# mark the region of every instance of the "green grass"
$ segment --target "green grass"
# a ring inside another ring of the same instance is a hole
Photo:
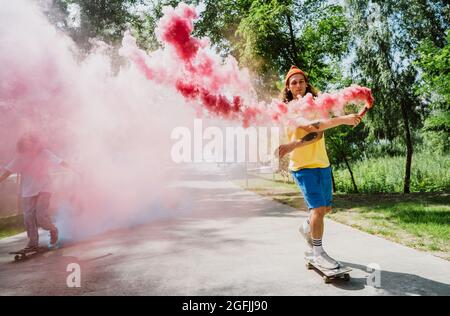
[[[356,199],[350,195],[335,195],[335,210],[329,217],[335,220],[347,224],[370,233],[375,234],[411,247],[427,251],[450,261],[450,193],[417,193],[408,195],[398,194],[384,194],[380,195],[368,194],[359,195],[360,198]]]
[[[18,198],[17,197],[17,184],[10,180],[8,180],[0,185],[0,239],[7,237],[12,236],[25,230],[23,222],[23,215],[17,215]]]
[[[403,192],[403,186],[405,167],[405,157],[381,157],[383,158],[369,159],[352,163],[351,166],[359,192],[362,193]],[[418,153],[413,155],[411,173],[411,181],[410,186],[411,192],[433,192],[450,191],[450,155],[440,155],[432,153]],[[334,168],[333,173],[335,180],[337,192],[350,193],[354,191],[349,173],[346,168]]]
[[[334,208],[332,213],[328,215],[331,219],[367,232],[405,245],[413,248],[429,252],[450,261],[450,193],[417,193],[405,194],[393,193],[371,194],[334,194]],[[242,187],[296,208],[307,210],[303,199],[300,195],[299,190],[295,184],[282,182],[278,174],[274,182],[271,176],[254,177],[248,180],[248,188],[245,180],[234,181]]]
[[[11,216],[0,218],[0,239],[14,235],[22,232],[25,231],[24,225],[23,222],[23,215],[15,215]]]

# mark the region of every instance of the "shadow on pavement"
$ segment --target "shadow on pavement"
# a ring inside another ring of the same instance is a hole
[[[431,295],[446,296],[450,295],[450,285],[448,284],[431,280],[412,274],[381,270],[380,287],[378,288],[373,287],[374,291],[374,294],[393,295]],[[353,278],[349,282],[339,281],[332,283],[335,286],[341,289],[352,291],[360,290],[370,286],[367,278]],[[359,270],[364,272],[369,276],[370,273],[367,270],[367,266],[348,262],[340,262],[344,265],[350,267],[354,270]]]

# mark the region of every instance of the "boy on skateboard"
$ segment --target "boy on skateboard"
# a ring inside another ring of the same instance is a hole
[[[298,140],[303,138],[310,133],[321,133],[325,130],[341,125],[348,125],[355,126],[361,122],[361,116],[354,114],[326,119],[318,120],[309,125],[286,130],[290,142],[279,147],[280,158],[289,153],[290,157],[289,169],[295,181],[303,193],[304,198],[309,210],[309,217],[300,228],[300,232],[305,238],[310,248],[313,262],[323,269],[335,269],[339,268],[339,263],[328,255],[322,247],[322,240],[324,229],[324,216],[331,211],[332,193],[331,167],[326,150],[324,136],[314,143],[301,147],[297,146]],[[292,66],[285,78],[285,86],[281,93],[280,98],[286,103],[310,93],[317,98],[318,92],[308,81],[307,75],[296,66]]]
[[[38,226],[50,232],[50,247],[56,246],[58,239],[58,229],[53,223],[48,213],[52,189],[49,172],[51,167],[60,166],[69,168],[68,164],[44,147],[38,137],[31,133],[26,133],[20,137],[16,145],[16,154],[13,160],[3,167],[4,172],[0,177],[0,183],[7,179],[11,174],[16,173],[21,175],[21,195],[24,218],[24,222],[28,238],[28,243],[22,251],[29,252],[37,251],[39,245]]]

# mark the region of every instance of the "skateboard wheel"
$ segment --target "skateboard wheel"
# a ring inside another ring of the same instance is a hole
[[[15,261],[19,261],[20,260],[20,256],[19,255],[15,255],[14,259]]]
[[[323,276],[323,279],[326,284],[327,284],[331,283],[331,279],[329,277],[325,276]]]
[[[307,269],[309,270],[313,269],[313,266],[309,263],[307,263],[305,264]]]
[[[350,281],[350,275],[348,274],[344,274],[344,280],[346,281]]]

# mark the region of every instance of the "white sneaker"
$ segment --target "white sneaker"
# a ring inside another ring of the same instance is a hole
[[[316,264],[322,268],[324,269],[331,270],[336,269],[340,267],[340,263],[332,258],[324,251],[319,255],[318,256],[314,256],[312,259],[314,262]]]

